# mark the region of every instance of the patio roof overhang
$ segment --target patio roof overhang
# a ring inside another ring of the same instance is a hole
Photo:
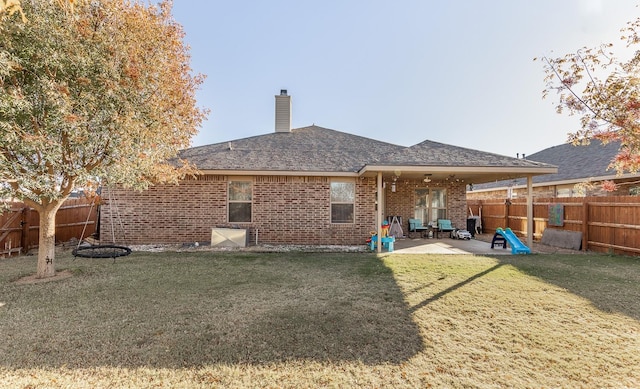
[[[427,173],[433,182],[445,181],[453,177],[461,182],[477,184],[547,174],[554,174],[558,172],[558,167],[525,167],[519,166],[515,167],[495,166],[459,166],[395,165],[365,165],[361,170],[352,172],[283,170],[214,170],[206,169],[199,172],[203,174],[234,176],[265,176],[270,175],[299,176],[358,177],[375,177],[381,172],[384,179],[400,178],[407,179],[423,179]]]
[[[453,176],[461,182],[476,184],[497,181],[547,174],[554,174],[558,172],[558,168],[554,166],[534,167],[526,167],[518,166],[514,167],[500,166],[431,166],[401,165],[368,165],[359,171],[359,176],[370,177],[374,177],[381,171],[384,180],[395,177],[406,179],[422,179],[428,174],[431,181],[435,182],[448,180]]]

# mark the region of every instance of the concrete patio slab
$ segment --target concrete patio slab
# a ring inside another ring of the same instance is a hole
[[[492,234],[481,234],[470,240],[464,240],[452,239],[448,237],[439,239],[429,239],[425,238],[413,239],[408,238],[400,239],[396,239],[393,254],[458,254],[481,255],[513,255],[510,247],[506,248],[498,247],[491,249],[491,244]],[[561,248],[545,245],[535,241],[531,249],[532,254],[552,254],[556,253],[565,254],[585,254],[581,251]],[[387,250],[382,252],[386,254]]]
[[[491,249],[491,243],[475,239],[467,240],[460,240],[448,238],[436,239],[410,239],[397,239],[395,245],[394,254],[468,254],[491,255],[511,255],[511,250],[500,248]]]

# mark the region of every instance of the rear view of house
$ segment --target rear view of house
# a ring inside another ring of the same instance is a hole
[[[419,219],[426,225],[440,219],[450,219],[454,226],[465,227],[466,217],[466,185],[557,172],[555,166],[427,141],[408,147],[392,144],[313,125],[291,129],[291,98],[284,89],[276,96],[275,129],[271,133],[183,150],[179,156],[194,164],[201,172],[196,177],[183,180],[179,185],[158,185],[141,193],[115,188],[107,188],[104,197],[117,204],[117,226],[113,226],[130,244],[177,243],[210,240],[213,227],[245,228],[250,242],[274,244],[322,244],[349,245],[362,244],[387,216],[398,216],[406,230],[409,219]],[[105,206],[101,216],[102,230],[110,230],[114,219],[110,214],[116,207]]]

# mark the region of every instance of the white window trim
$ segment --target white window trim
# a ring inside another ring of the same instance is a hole
[[[245,223],[253,223],[253,216],[254,212],[253,208],[254,190],[254,181],[252,178],[244,177],[229,177],[227,181],[227,223],[236,223],[240,224]],[[235,201],[230,199],[230,184],[233,182],[246,182],[251,184],[251,201]],[[229,204],[233,203],[249,203],[251,206],[251,214],[250,221],[246,222],[230,221],[230,208]]]
[[[355,224],[357,218],[356,211],[357,187],[356,180],[352,178],[333,178],[330,180],[329,191],[329,222],[333,225],[348,225]],[[333,202],[331,199],[331,187],[333,183],[348,183],[353,184],[354,188],[354,197],[352,202]],[[353,219],[351,222],[341,223],[332,221],[332,210],[333,204],[349,204],[353,205]]]

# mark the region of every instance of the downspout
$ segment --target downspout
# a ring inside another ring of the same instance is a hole
[[[532,249],[533,241],[533,202],[532,175],[528,175],[527,178],[527,246]]]
[[[382,230],[381,232],[382,216],[382,193],[383,187],[382,172],[378,172],[377,177],[377,222],[376,228],[377,234],[376,232],[377,244],[377,252],[380,253],[381,251],[381,236]]]

